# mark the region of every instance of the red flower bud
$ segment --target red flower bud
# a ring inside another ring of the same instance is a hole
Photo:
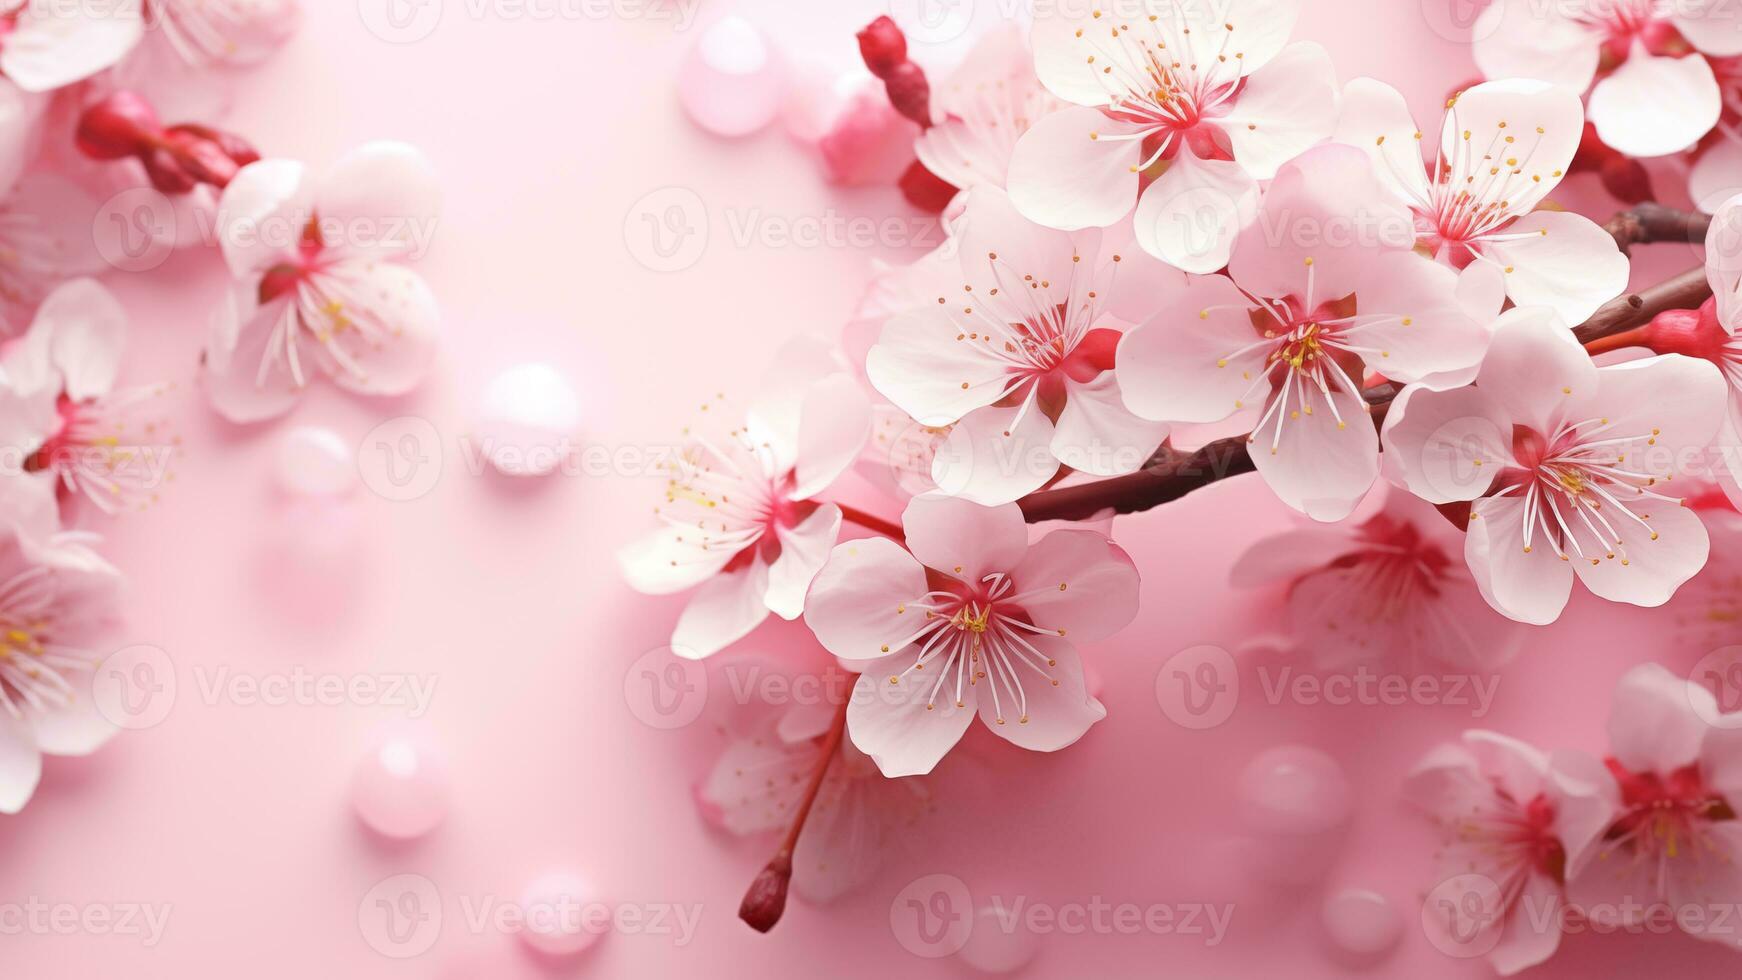
[[[791,858],[786,856],[777,856],[764,869],[753,882],[743,898],[739,912],[739,917],[758,932],[767,933],[783,915],[792,873]]]
[[[907,61],[907,45],[903,33],[889,16],[880,16],[857,34],[863,60],[872,74],[880,78],[887,78],[888,74]]]
[[[1672,353],[1710,360],[1722,366],[1724,362],[1724,348],[1730,337],[1718,321],[1714,299],[1709,299],[1697,310],[1671,310],[1658,315],[1643,330],[1641,340],[1651,349],[1660,354]]]
[[[887,93],[891,103],[900,114],[923,127],[929,127],[931,123],[929,104],[929,83],[922,69],[914,62],[904,62],[884,78]]]
[[[99,160],[121,159],[139,154],[159,132],[161,128],[156,113],[150,104],[134,93],[122,89],[85,109],[80,118],[76,134],[77,147],[86,155]]]
[[[189,193],[200,183],[183,165],[181,160],[169,147],[157,147],[145,151],[138,156],[154,187],[164,194],[177,195]]]
[[[958,188],[936,176],[916,159],[899,180],[899,186],[906,200],[915,207],[929,213],[942,213],[958,192]]]
[[[1606,190],[1615,198],[1630,205],[1657,200],[1647,169],[1637,160],[1616,154],[1599,167],[1599,177]]]

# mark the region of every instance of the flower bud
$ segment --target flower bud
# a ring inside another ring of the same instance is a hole
[[[923,127],[929,127],[931,123],[929,104],[929,83],[922,68],[912,62],[904,62],[884,77],[889,100],[899,113]]]
[[[101,160],[121,159],[141,153],[161,129],[156,113],[150,104],[133,92],[120,90],[85,109],[79,120],[76,133],[77,147],[87,156]]]
[[[739,917],[758,932],[767,933],[783,915],[792,873],[791,858],[780,854],[768,863],[747,891],[740,906]]]
[[[1697,310],[1672,310],[1659,314],[1644,328],[1642,338],[1647,347],[1659,354],[1678,354],[1710,360],[1722,366],[1724,362],[1724,349],[1730,337],[1718,320],[1714,299],[1709,299]]]
[[[869,70],[879,78],[887,78],[889,73],[908,61],[905,37],[900,29],[887,15],[879,17],[857,34],[862,57]]]

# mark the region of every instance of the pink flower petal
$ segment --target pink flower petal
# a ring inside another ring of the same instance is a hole
[[[993,572],[1009,572],[1021,561],[1028,548],[1027,526],[1020,509],[1013,504],[991,507],[937,494],[924,494],[911,501],[902,516],[909,548],[916,559],[926,566],[956,577],[965,582],[974,583]]]
[[[1227,265],[1241,229],[1251,223],[1259,205],[1259,185],[1241,165],[1231,161],[1198,159],[1188,147],[1183,147],[1165,172],[1141,194],[1133,221],[1138,244],[1149,254],[1187,273],[1211,274]]]
[[[1004,653],[1014,666],[1013,675],[1021,688],[1015,692],[998,685],[1007,675],[991,670],[978,682],[976,696],[979,716],[991,732],[1015,745],[1032,751],[1051,752],[1066,748],[1080,739],[1094,724],[1107,716],[1104,706],[1086,691],[1082,664],[1073,646],[1066,640],[1037,634],[1030,642],[1047,660],[1046,677],[1015,662],[1015,653]]]
[[[1018,590],[1035,593],[1019,603],[1039,626],[1064,631],[1072,642],[1095,642],[1117,633],[1134,619],[1138,610],[1139,574],[1128,553],[1096,531],[1064,529],[1051,532],[1035,543],[1010,574]]]
[[[903,651],[908,641],[924,624],[924,611],[916,606],[928,590],[924,567],[913,556],[893,542],[881,537],[845,542],[835,547],[828,561],[812,583],[804,612],[805,622],[826,650],[835,656],[850,661],[869,661]]]
[[[1334,66],[1328,53],[1319,44],[1298,42],[1285,47],[1275,59],[1250,74],[1228,114],[1218,121],[1233,147],[1235,160],[1254,178],[1269,179],[1289,160],[1330,136],[1338,121],[1338,92]]]
[[[1719,118],[1723,100],[1710,63],[1696,54],[1679,57],[1653,57],[1638,40],[1625,62],[1614,72],[1597,83],[1589,97],[1588,115],[1603,143],[1623,154],[1638,157],[1664,156],[1690,148],[1713,129]]]
[[[842,517],[839,507],[833,504],[824,504],[795,526],[776,531],[782,551],[769,569],[766,597],[768,608],[783,619],[795,620],[804,612],[806,595],[814,579],[826,562],[839,536]]]
[[[1566,324],[1579,324],[1589,318],[1601,306],[1619,295],[1628,287],[1630,260],[1617,247],[1611,235],[1589,219],[1575,213],[1544,210],[1528,214],[1503,229],[1495,238],[1479,242],[1479,253],[1504,271],[1507,293],[1517,306],[1542,306],[1553,310]]]
[[[747,635],[769,615],[767,599],[770,567],[757,556],[745,567],[713,577],[697,590],[675,624],[670,647],[680,656],[696,660],[711,656]]]
[[[1011,201],[1030,220],[1049,227],[1070,230],[1111,225],[1130,212],[1136,201],[1142,140],[1120,137],[1139,131],[1128,124],[1116,122],[1095,108],[1073,107],[1057,111],[1037,121],[1017,143],[1009,164],[1008,189]]]
[[[1574,576],[1570,563],[1561,561],[1551,544],[1538,540],[1529,552],[1522,549],[1525,505],[1517,496],[1478,499],[1472,507],[1472,519],[1466,537],[1465,560],[1484,597],[1493,608],[1515,620],[1541,626],[1556,621],[1568,601]]]

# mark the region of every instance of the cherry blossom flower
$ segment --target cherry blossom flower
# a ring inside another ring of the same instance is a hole
[[[1706,237],[1706,274],[1714,295],[1698,311],[1673,311],[1656,317],[1645,329],[1647,344],[1660,353],[1675,353],[1704,359],[1716,365],[1723,377],[1728,392],[1727,409],[1715,448],[1716,461],[1727,478],[1717,481],[1732,502],[1742,501],[1742,414],[1742,195],[1733,196],[1716,209]]]
[[[976,712],[994,734],[1031,751],[1057,751],[1077,741],[1106,711],[1084,686],[1083,667],[1072,642],[1104,639],[1130,622],[1137,610],[1138,574],[1127,554],[1095,531],[1055,530],[1030,546],[1022,513],[1014,504],[986,507],[956,498],[930,494],[912,499],[902,517],[908,551],[881,537],[837,545],[811,589],[804,618],[825,648],[850,666],[863,666],[847,712],[851,740],[890,777],[928,773],[963,735]]]
[[[1037,75],[1050,91],[1073,106],[1040,119],[1018,143],[1009,169],[1009,190],[1020,211],[1038,223],[1066,230],[1112,225],[1136,207],[1135,230],[1141,248],[1186,272],[1210,273],[1226,265],[1234,233],[1249,219],[1258,197],[1258,180],[1270,179],[1285,162],[1331,134],[1337,116],[1338,86],[1328,54],[1312,43],[1286,44],[1298,13],[1299,0],[1229,0],[1211,5],[1170,0],[1127,0],[1120,2],[1053,5],[1036,13],[1032,37]],[[1144,173],[1164,160],[1167,169],[1138,195]]]
[[[1575,870],[1569,881],[1569,898],[1603,927],[1635,925],[1666,903],[1678,925],[1694,937],[1736,947],[1742,942],[1728,913],[1742,900],[1742,823],[1736,819],[1736,801],[1742,801],[1742,730],[1722,723],[1711,692],[1652,663],[1630,669],[1618,682],[1609,723],[1610,756],[1606,761],[1619,796],[1619,808],[1584,868]]]
[[[220,198],[217,230],[225,259],[235,281],[229,301],[216,314],[205,356],[204,381],[213,405],[224,416],[236,422],[260,421],[286,413],[316,374],[324,374],[342,388],[366,395],[398,395],[412,389],[427,371],[436,343],[440,309],[425,282],[405,265],[435,230],[440,194],[433,168],[419,151],[404,144],[376,142],[349,153],[322,180],[311,179],[302,163],[268,159],[243,168]]]
[[[276,51],[295,31],[300,22],[301,10],[298,0],[148,0],[151,25],[150,43],[160,42],[185,64],[198,68],[220,65],[242,67],[259,63]]]
[[[126,314],[110,293],[93,279],[76,279],[61,286],[43,302],[28,333],[0,356],[0,444],[23,461],[26,472],[45,475],[65,498],[85,498],[106,513],[147,506],[164,480],[174,447],[153,421],[137,427],[131,421],[139,405],[166,392],[165,385],[114,390],[126,333]]]
[[[1449,103],[1430,164],[1424,164],[1421,136],[1400,93],[1383,83],[1362,77],[1347,86],[1335,139],[1367,151],[1382,179],[1413,210],[1418,248],[1472,276],[1486,276],[1517,305],[1551,306],[1567,323],[1580,323],[1627,287],[1630,266],[1611,236],[1590,219],[1570,212],[1538,208],[1561,181],[1579,148],[1585,120],[1578,96],[1544,82],[1517,80],[1486,82],[1470,88]],[[1482,283],[1467,283],[1466,289],[1487,289]]]
[[[1570,751],[1549,756],[1530,746],[1495,732],[1466,731],[1459,742],[1435,748],[1416,768],[1405,783],[1406,797],[1439,825],[1445,838],[1437,857],[1446,880],[1465,875],[1481,876],[1476,901],[1429,901],[1430,921],[1442,919],[1452,935],[1464,938],[1471,949],[1489,947],[1488,960],[1499,974],[1508,976],[1548,959],[1559,946],[1568,870],[1584,862],[1615,813],[1603,767],[1594,759]]]
[[[1711,65],[1700,54],[1719,56],[1742,54],[1742,13],[1726,0],[1607,0],[1586,4],[1541,3],[1536,0],[1495,0],[1474,24],[1475,60],[1488,79],[1532,78],[1560,85],[1579,95],[1589,89],[1589,116],[1605,144],[1629,156],[1652,158],[1688,149],[1710,131],[1720,116],[1720,93]]]
[[[1143,418],[1190,423],[1217,422],[1256,407],[1249,438],[1258,471],[1283,501],[1316,520],[1333,523],[1349,515],[1379,475],[1379,443],[1363,398],[1362,373],[1368,369],[1405,382],[1458,383],[1480,361],[1490,335],[1459,306],[1456,273],[1414,253],[1411,215],[1384,190],[1363,152],[1333,143],[1310,150],[1278,172],[1257,220],[1241,234],[1226,276],[1193,277],[1141,327],[1124,336],[1117,357],[1126,406]]]
[[[748,634],[772,612],[789,621],[802,614],[806,592],[838,538],[843,514],[837,505],[816,500],[857,458],[870,429],[870,405],[854,379],[839,367],[823,344],[796,342],[783,349],[743,424],[721,433],[710,426],[692,428],[671,468],[662,504],[655,509],[662,526],[623,549],[618,558],[633,589],[650,594],[670,594],[701,586],[676,624],[670,643],[678,654],[691,658],[708,657]],[[726,426],[715,403],[703,407],[712,421]]]
[[[42,482],[13,475],[0,478],[0,636],[0,813],[18,813],[33,795],[40,776],[42,755],[84,756],[101,747],[117,730],[97,710],[90,683],[105,633],[116,618],[120,574],[92,550],[94,535],[60,530],[52,491]]]
[[[1004,188],[1016,141],[1038,120],[1063,105],[1042,87],[1035,73],[1034,59],[1019,29],[1011,25],[983,36],[956,71],[933,92],[933,114],[938,120],[915,140],[914,149],[921,163],[935,176],[963,191],[982,185]]]
[[[50,3],[10,0],[0,5],[0,87],[13,86],[31,93],[50,92],[80,82],[116,65],[138,45],[146,30],[139,0],[84,0],[78,3]]]
[[[813,902],[827,903],[867,883],[901,845],[906,835],[931,809],[931,794],[922,778],[887,779],[864,753],[844,739],[822,782],[793,856],[793,889]],[[818,761],[819,742],[829,726],[833,705],[797,705],[782,712],[770,711],[745,734],[732,738],[697,791],[698,803],[711,821],[742,837],[787,829]]]
[[[1701,520],[1667,484],[1700,458],[1718,431],[1724,409],[1724,381],[1710,364],[1680,355],[1664,355],[1598,368],[1552,310],[1521,307],[1504,313],[1474,386],[1439,392],[1411,385],[1392,403],[1383,436],[1394,479],[1431,503],[1473,502],[1464,555],[1487,601],[1506,616],[1535,625],[1553,622],[1567,603],[1575,576],[1600,598],[1643,606],[1660,606],[1706,563],[1709,539]]]
[[[1260,540],[1235,563],[1230,582],[1239,589],[1281,584],[1286,588],[1287,629],[1294,646],[1305,650],[1324,668],[1335,669],[1382,658],[1395,658],[1415,670],[1433,663],[1471,671],[1494,671],[1511,659],[1522,641],[1522,630],[1487,606],[1461,559],[1461,535],[1440,513],[1414,496],[1379,485],[1373,492],[1384,500],[1379,510],[1364,520],[1298,528]]]
[[[1002,191],[986,185],[969,192],[956,245],[959,280],[919,309],[888,319],[866,362],[869,378],[878,391],[924,426],[952,426],[948,450],[938,453],[934,479],[949,492],[990,505],[1012,501],[1052,480],[1061,465],[1100,476],[1137,470],[1164,438],[1166,427],[1137,418],[1124,408],[1114,367],[1114,350],[1125,322],[1115,315],[1150,285],[1132,262],[1138,257],[1119,249],[1117,231],[1060,232],[1034,225],[1018,214]]]

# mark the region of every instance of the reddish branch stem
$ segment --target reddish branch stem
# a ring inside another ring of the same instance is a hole
[[[899,542],[904,541],[904,530],[895,523],[850,506],[836,503],[841,512],[844,520],[871,531],[881,534]]]
[[[1190,453],[1162,447],[1141,470],[1127,475],[1066,488],[1037,492],[1018,501],[1028,522],[1092,519],[1098,515],[1141,512],[1178,499],[1202,487],[1256,469],[1247,448],[1248,436],[1221,439]],[[1595,353],[1614,347],[1610,339],[1647,324],[1664,311],[1698,308],[1712,293],[1703,268],[1696,268],[1655,286],[1617,298],[1601,308],[1574,331],[1577,338]],[[1703,241],[1710,217],[1677,212],[1651,204],[1620,214],[1605,226],[1624,250],[1634,245],[1662,241]],[[1399,386],[1387,383],[1364,391],[1375,425],[1380,425]]]
[[[849,699],[843,699],[830,728],[821,745],[819,757],[792,823],[778,850],[748,889],[742,901],[739,913],[740,918],[759,932],[767,933],[783,915],[793,869],[792,860],[799,839],[829,768],[838,753],[845,730]]]

